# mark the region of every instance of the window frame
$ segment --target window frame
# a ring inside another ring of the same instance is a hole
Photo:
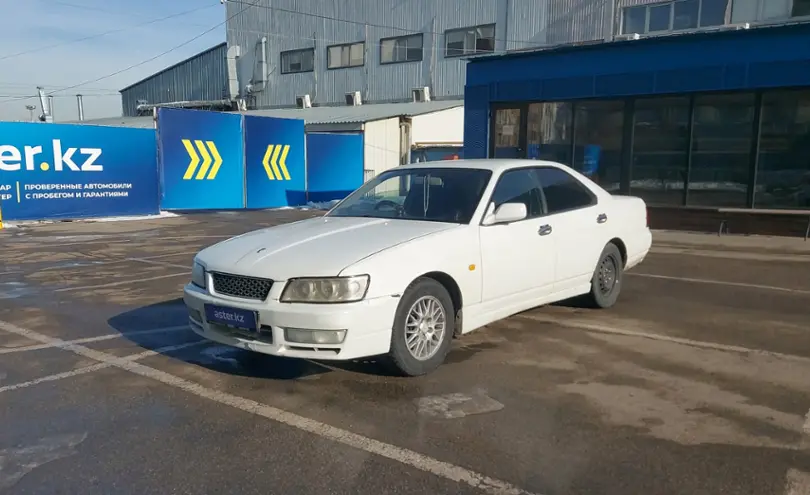
[[[599,198],[591,189],[584,184],[571,173],[561,168],[549,166],[540,166],[534,168],[547,170],[550,169],[566,175],[570,179],[578,184],[585,192],[590,199],[590,202],[586,205],[565,209],[549,213],[544,183],[543,183],[539,176],[535,178],[540,185],[542,194],[544,211],[544,216],[551,216],[580,210],[592,207],[599,204]]]
[[[625,36],[630,34],[649,35],[659,35],[669,33],[676,33],[694,31],[726,25],[730,24],[730,12],[734,10],[729,8],[724,17],[723,25],[702,26],[701,21],[704,4],[707,0],[697,0],[698,4],[697,19],[697,26],[693,28],[674,29],[675,9],[675,4],[683,2],[685,0],[666,0],[648,4],[628,6],[621,8],[619,17],[618,36]],[[650,12],[651,8],[661,7],[669,5],[669,21],[667,30],[649,31],[650,19]],[[637,9],[645,11],[645,24],[643,32],[625,32],[625,12]]]
[[[379,46],[380,47],[379,64],[382,65],[398,64],[405,63],[420,62],[424,60],[424,33],[420,32],[406,35],[382,38],[380,39]],[[396,40],[405,40],[411,38],[418,38],[420,39],[421,48],[419,53],[420,53],[419,59],[408,60],[407,57],[408,48],[407,43],[405,48],[406,54],[406,60],[399,60],[383,61],[383,45],[385,42],[392,41],[394,42],[394,47],[396,50]]]
[[[491,53],[495,53],[495,44],[497,32],[496,27],[497,23],[490,23],[486,24],[483,24],[445,30],[443,34],[444,42],[444,58],[456,58],[480,54]],[[474,46],[472,51],[467,51],[466,47],[463,48],[463,53],[457,54],[449,54],[448,43],[448,35],[455,33],[467,33],[471,32],[476,34],[475,40],[477,44],[478,39],[487,39],[485,38],[479,38],[477,35],[477,30],[483,28],[491,28],[493,33],[492,37],[493,51],[478,51]]]
[[[292,74],[309,73],[315,71],[315,50],[314,46],[309,48],[304,48],[300,49],[288,50],[280,52],[279,57],[281,69],[281,74]],[[311,52],[312,56],[312,68],[308,70],[301,70],[297,71],[289,70],[285,70],[284,58],[289,55],[299,53],[304,53],[307,52]]]
[[[341,69],[356,68],[365,66],[366,58],[366,51],[365,40],[353,42],[342,43],[326,46],[326,66],[327,70],[336,70]],[[331,50],[334,48],[348,48],[349,52],[349,65],[340,65],[333,67],[330,66],[331,56]],[[351,49],[356,45],[362,45],[362,63],[352,65],[351,60]]]
[[[573,175],[567,171],[557,167],[546,165],[527,165],[529,166],[514,167],[504,171],[500,174],[486,201],[482,217],[479,222],[479,227],[488,227],[493,225],[484,225],[483,223],[490,204],[492,203],[494,194],[505,175],[511,172],[526,170],[531,171],[533,181],[540,191],[542,213],[537,216],[528,216],[528,211],[526,218],[510,223],[518,223],[531,220],[535,220],[555,215],[576,211],[595,206],[599,204],[599,198],[593,191]],[[537,173],[538,170],[545,170],[547,169],[556,170],[566,175],[580,185],[591,199],[591,202],[587,205],[549,213],[544,187]]]

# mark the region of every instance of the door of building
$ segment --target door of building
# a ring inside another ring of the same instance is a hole
[[[495,158],[526,158],[526,105],[519,106],[506,106],[493,108],[490,127],[490,143],[489,156]]]

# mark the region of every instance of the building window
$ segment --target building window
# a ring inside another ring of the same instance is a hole
[[[752,22],[772,20],[788,20],[791,16],[791,4],[794,0],[734,0],[732,5],[731,22],[736,23]],[[802,3],[809,4],[808,0],[796,0],[793,6],[798,6]]]
[[[327,67],[330,69],[356,67],[360,67],[364,65],[365,59],[365,47],[364,42],[329,46],[327,49]]]
[[[565,102],[547,102],[545,103],[533,103],[528,106],[527,127],[527,158],[531,159],[555,161],[568,165],[572,165],[572,139],[573,131],[572,127],[573,107],[571,103]]]
[[[672,0],[667,2],[663,2],[647,5],[623,8],[622,13],[622,19],[621,34],[642,34],[684,30],[723,25],[726,23],[726,13],[730,0]]]
[[[620,189],[620,183],[624,118],[624,100],[610,100],[600,101],[581,101],[575,104],[575,123],[574,138],[575,142],[573,168],[587,176],[611,193],[618,193]]]
[[[423,34],[418,34],[399,37],[381,39],[380,46],[380,64],[398,63],[420,61],[423,59]]]
[[[696,96],[693,121],[692,163],[688,180],[688,205],[720,207],[746,207],[748,186],[750,179],[750,161],[755,99],[753,93],[739,93],[737,94],[709,94]]]
[[[307,48],[309,49],[304,49],[281,52],[281,73],[284,74],[310,72],[314,70],[314,48]]]
[[[810,90],[787,90],[763,93],[759,154],[754,203],[755,207],[776,209],[785,208],[810,208]]]
[[[810,0],[794,0],[793,6],[791,14],[794,17],[806,16],[810,16]]]
[[[684,185],[686,181],[689,140],[689,116],[690,98],[686,96],[678,97],[646,98],[636,100],[635,105],[633,146],[630,194],[640,197],[652,205],[682,205],[684,198]]]
[[[491,24],[465,28],[450,30],[445,31],[445,57],[452,57],[482,53],[494,52],[495,46],[495,24]]]

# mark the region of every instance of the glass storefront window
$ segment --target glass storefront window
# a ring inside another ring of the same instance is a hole
[[[574,159],[573,168],[592,179],[609,192],[618,193],[620,189],[622,142],[624,122],[624,100],[612,100],[610,101],[588,101],[578,102],[574,105],[576,114],[575,121],[575,134]]]
[[[756,208],[810,208],[810,91],[777,91],[764,93],[761,119],[761,132],[754,202]]]
[[[547,102],[529,104],[527,122],[527,158],[534,159],[555,161],[568,165],[572,163],[571,149],[572,139],[572,104],[566,103]]]
[[[520,132],[521,110],[518,108],[502,108],[496,110],[493,133],[494,141],[494,158],[522,158],[519,143]]]
[[[647,98],[637,100],[635,104],[633,158],[631,173],[630,194],[641,197],[650,205],[682,205],[684,186],[686,179],[689,136],[688,137],[689,97],[683,97]]]
[[[692,150],[692,165],[689,180],[688,204],[693,206],[734,207],[747,207],[747,191],[750,178],[750,158],[755,98],[753,93],[730,94],[699,95],[695,97],[694,124]]]

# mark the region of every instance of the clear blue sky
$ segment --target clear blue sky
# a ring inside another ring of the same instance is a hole
[[[47,91],[58,90],[112,73],[151,58],[202,33],[225,20],[225,6],[215,0],[0,0],[0,120],[28,119],[27,103],[39,106],[38,99],[6,101],[17,95],[36,94],[36,86],[44,86]],[[77,115],[75,94],[83,93],[86,119],[121,115],[121,104],[117,91],[168,66],[225,40],[224,24],[202,37],[166,55],[122,73],[78,88],[59,91],[54,99],[54,115],[56,120],[76,119]],[[156,22],[149,22],[193,9],[194,12]],[[110,31],[118,31],[83,41],[78,40]]]

